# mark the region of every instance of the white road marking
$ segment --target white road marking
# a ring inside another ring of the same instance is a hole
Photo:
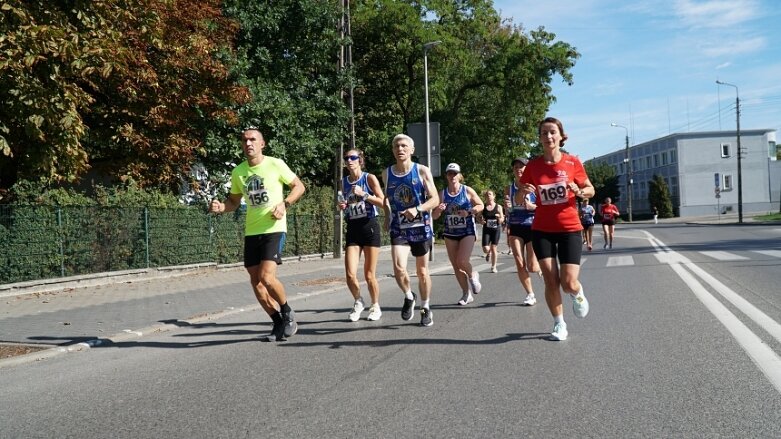
[[[657,257],[661,262],[668,263],[671,267],[688,286],[695,295],[706,307],[725,327],[770,381],[777,391],[781,393],[781,358],[765,343],[744,324],[725,306],[710,293],[686,268],[690,270],[706,282],[716,291],[777,340],[781,342],[781,325],[752,305],[735,292],[683,256],[671,250],[663,243],[649,233],[645,232],[650,242],[657,249]]]
[[[722,251],[702,251],[698,252],[706,256],[722,261],[730,261],[745,260],[749,259],[749,258],[731,253]]]
[[[766,250],[762,251],[754,251],[755,253],[759,253],[765,255],[774,257],[779,258],[781,258],[781,251],[777,250]]]
[[[606,264],[607,267],[628,266],[634,265],[634,260],[632,256],[610,256]]]

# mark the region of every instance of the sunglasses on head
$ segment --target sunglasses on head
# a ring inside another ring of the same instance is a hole
[[[345,156],[344,159],[346,161],[355,161],[360,159],[359,155],[347,155],[349,156]]]

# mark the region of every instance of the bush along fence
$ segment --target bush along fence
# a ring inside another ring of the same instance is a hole
[[[202,207],[161,208],[79,207],[27,206],[6,205],[0,207],[0,284],[124,270],[165,267],[202,263],[227,264],[243,261],[244,211],[221,215],[206,214]],[[333,251],[333,214],[298,214],[292,209],[287,215],[288,231],[283,257],[323,254]]]

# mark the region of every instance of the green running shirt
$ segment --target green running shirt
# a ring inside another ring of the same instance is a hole
[[[249,236],[279,232],[287,232],[286,214],[281,220],[274,219],[271,213],[274,206],[284,201],[284,186],[290,184],[296,177],[284,161],[266,155],[259,165],[250,167],[246,159],[231,172],[231,194],[242,195],[247,207],[247,213],[245,227],[245,236]]]

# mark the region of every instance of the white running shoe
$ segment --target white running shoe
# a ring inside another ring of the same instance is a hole
[[[374,303],[369,309],[369,313],[367,317],[368,322],[369,321],[376,321],[380,319],[382,315],[382,312],[380,307],[378,303]]]
[[[498,271],[496,266],[492,266],[491,271],[491,273],[497,273]]]
[[[471,277],[469,278],[469,282],[471,287],[474,294],[479,294],[482,288],[482,286],[479,280],[479,273],[477,272],[473,272]]]
[[[349,320],[353,322],[357,322],[360,318],[361,314],[365,308],[364,301],[360,298],[355,301],[353,308],[349,315]]]
[[[466,292],[458,302],[459,305],[464,306],[474,301],[474,297],[468,292]]]
[[[567,339],[568,335],[567,327],[565,322],[555,323],[553,331],[551,334],[550,339],[554,341],[563,341]]]
[[[576,295],[572,295],[573,311],[576,317],[583,318],[588,314],[589,310],[589,304],[584,294],[581,292]]]
[[[536,304],[537,302],[535,295],[532,293],[528,293],[523,303],[523,305],[528,306],[532,306]]]

